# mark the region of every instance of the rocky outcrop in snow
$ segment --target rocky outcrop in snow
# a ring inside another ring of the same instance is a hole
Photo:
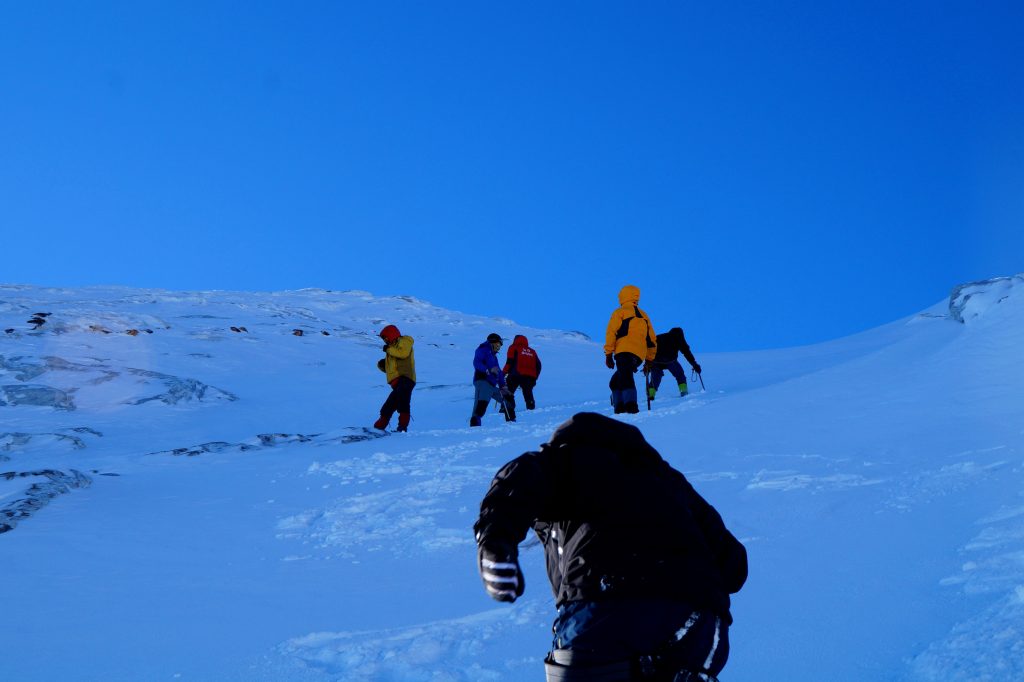
[[[46,506],[53,498],[69,492],[73,489],[91,486],[92,479],[84,473],[73,469],[66,472],[57,470],[47,469],[35,471],[0,473],[0,479],[11,480],[18,478],[41,477],[46,480],[31,485],[20,498],[0,508],[0,534],[10,531],[21,521],[31,516],[40,509]]]
[[[85,434],[101,437],[101,433],[87,427],[75,427],[51,432],[8,432],[0,433],[0,461],[5,461],[10,458],[3,453],[12,452],[22,452],[31,446],[44,449],[56,446],[78,450],[87,448],[85,440],[81,436]]]
[[[0,406],[37,406],[50,407],[60,410],[74,410],[75,406],[72,397],[72,392],[67,392],[50,386],[33,384],[23,384],[19,385],[0,385]]]
[[[313,434],[309,435],[299,434],[275,433],[258,434],[255,439],[238,443],[231,443],[223,441],[213,441],[196,445],[149,453],[149,455],[164,455],[192,457],[210,453],[230,452],[244,452],[295,443],[311,443],[315,445],[340,445],[376,439],[388,435],[388,432],[364,427],[345,427],[327,434]]]
[[[975,318],[982,316],[991,308],[1008,300],[1013,296],[1019,297],[1024,295],[1024,273],[1012,276],[1001,277],[958,285],[952,290],[949,301],[949,314],[951,318],[961,323],[966,323]]]
[[[130,401],[129,404],[140,405],[153,401],[157,401],[170,405],[192,401],[201,402],[209,399],[232,401],[238,400],[237,396],[228,391],[211,386],[194,379],[178,377],[148,370],[128,369],[129,373],[133,375],[161,381],[167,389],[160,393]]]
[[[71,361],[56,356],[32,357],[20,356],[0,357],[0,379],[6,372],[18,382],[28,382],[49,376],[58,384],[73,385],[75,388],[63,389],[40,383],[0,384],[0,406],[16,406],[20,405],[41,406],[64,410],[75,410],[75,393],[81,386],[94,386],[118,380],[121,376],[139,377],[143,386],[154,384],[160,386],[144,389],[145,395],[124,400],[125,404],[140,405],[155,401],[170,405],[186,402],[235,401],[239,398],[229,391],[212,386],[198,380],[149,370],[129,367],[115,368],[99,360]]]

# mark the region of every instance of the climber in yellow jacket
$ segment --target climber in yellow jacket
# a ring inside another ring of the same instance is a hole
[[[398,412],[398,431],[402,432],[407,431],[411,418],[411,395],[416,382],[415,363],[413,348],[414,341],[412,337],[402,335],[395,325],[387,325],[379,334],[384,343],[383,349],[385,357],[378,361],[378,368],[385,373],[388,384],[392,387],[392,392],[380,409],[380,418],[373,424],[376,429],[386,430],[394,411]]]
[[[655,357],[657,348],[655,332],[649,316],[639,308],[640,290],[637,286],[627,285],[620,290],[618,298],[620,305],[612,314],[608,324],[604,349],[607,367],[616,369],[610,381],[611,399],[615,414],[639,412],[636,387],[633,375],[639,367],[648,368]]]

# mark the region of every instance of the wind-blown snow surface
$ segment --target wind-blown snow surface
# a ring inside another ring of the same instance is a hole
[[[581,409],[609,412],[601,346],[578,333],[522,328],[510,321],[450,312],[411,298],[379,298],[363,292],[191,293],[120,289],[69,290],[0,286],[0,531],[0,573],[4,586],[0,680],[540,680],[553,610],[539,546],[523,545],[527,592],[513,607],[489,601],[478,582],[471,526],[489,480],[500,464],[545,440],[556,425]],[[958,287],[953,298],[919,315],[833,343],[768,352],[724,354],[702,353],[699,329],[686,329],[704,369],[708,391],[680,399],[665,387],[650,411],[627,417],[719,510],[750,551],[751,579],[734,601],[733,653],[722,680],[1024,680],[1024,276]],[[526,334],[545,362],[535,409],[508,426],[492,411],[479,429],[469,429],[471,353],[490,331]],[[387,391],[375,364],[381,354],[376,332],[389,322],[415,337],[419,378],[410,433],[380,436],[368,429]],[[658,319],[662,329],[687,321]]]

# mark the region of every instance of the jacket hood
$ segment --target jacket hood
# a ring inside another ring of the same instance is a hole
[[[632,425],[593,412],[580,412],[556,428],[548,445],[552,447],[568,446],[573,447],[594,447],[610,450],[618,454],[622,461],[639,465],[651,465],[664,461],[659,453],[646,441],[638,428]]]
[[[633,285],[626,285],[619,291],[618,298],[620,305],[634,305],[638,303],[640,299],[640,289]]]
[[[529,345],[527,337],[523,335],[516,335],[513,340],[512,347],[525,347]]]

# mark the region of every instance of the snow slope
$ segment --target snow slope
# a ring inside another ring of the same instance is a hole
[[[0,531],[0,569],[5,589],[0,680],[540,680],[553,609],[539,546],[523,545],[527,592],[513,607],[489,601],[478,582],[471,530],[480,498],[499,465],[545,440],[557,424],[579,410],[609,411],[601,345],[578,333],[524,328],[510,321],[443,310],[413,298],[314,290],[270,294],[1,286],[0,291]],[[722,680],[1024,680],[1024,568],[1024,276],[959,286],[948,300],[916,316],[828,344],[766,352],[727,354],[702,353],[699,329],[688,329],[709,390],[681,399],[663,391],[650,411],[627,417],[717,508],[751,553],[751,580],[734,601],[733,653]],[[536,409],[508,426],[492,411],[479,429],[469,429],[471,353],[489,332],[527,335],[544,362]],[[415,337],[418,375],[410,434],[380,435],[367,428],[388,391],[375,364],[381,354],[376,332],[389,322]]]

